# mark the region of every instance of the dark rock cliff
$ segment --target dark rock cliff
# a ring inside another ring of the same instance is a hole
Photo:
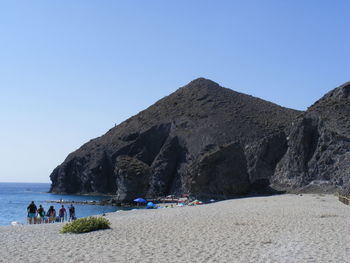
[[[349,100],[346,86],[334,90],[333,95],[328,94],[305,112],[284,108],[269,102],[224,88],[209,80],[201,78],[195,80],[109,131],[104,135],[85,144],[79,149],[68,156],[65,161],[54,170],[50,176],[52,183],[50,192],[61,193],[99,193],[114,194],[119,201],[129,201],[139,196],[150,197],[187,193],[205,197],[218,196],[223,198],[267,189],[271,183],[279,189],[287,189],[304,186],[321,177],[336,185],[345,186],[343,172],[349,173],[348,159],[349,145]],[[328,113],[328,103],[334,112]],[[338,117],[334,119],[335,112]]]
[[[350,86],[350,82],[345,84],[329,92],[314,104],[304,113],[294,120],[288,139],[288,150],[282,159],[278,164],[274,175],[271,181],[276,188],[309,190],[312,191],[318,188],[340,190],[349,194],[350,192]]]

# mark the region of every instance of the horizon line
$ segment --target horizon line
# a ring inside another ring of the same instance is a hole
[[[26,181],[24,182],[22,181],[23,182],[15,181],[10,181],[12,182],[8,181],[4,182],[6,181],[0,181],[0,183],[52,183],[50,182],[30,182]]]

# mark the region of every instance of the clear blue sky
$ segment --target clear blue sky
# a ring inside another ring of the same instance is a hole
[[[0,181],[49,182],[49,174],[71,152],[90,139],[104,134],[109,128],[133,115],[197,77],[209,78],[228,88],[262,98],[290,108],[305,109],[329,90],[350,79],[350,33],[350,1],[297,0],[283,1],[279,0],[249,1],[222,0],[130,1],[87,1],[27,1],[7,0],[0,3]]]

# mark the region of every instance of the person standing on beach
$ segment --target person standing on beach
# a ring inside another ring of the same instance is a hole
[[[32,201],[27,208],[28,216],[28,223],[30,224],[34,223],[35,225],[36,221],[36,216],[37,208],[34,202],[35,201]]]
[[[39,204],[39,208],[37,210],[38,215],[37,218],[37,223],[40,223],[38,224],[42,223],[43,219],[44,219],[45,213],[44,209],[41,204],[40,206]]]
[[[53,206],[50,206],[49,210],[47,211],[47,215],[49,219],[49,223],[51,223],[55,222],[56,214],[56,212]]]
[[[69,221],[75,220],[75,208],[72,203],[69,208]]]
[[[63,204],[59,211],[59,214],[60,222],[64,222],[66,217],[67,217],[66,208],[65,210],[64,206]]]

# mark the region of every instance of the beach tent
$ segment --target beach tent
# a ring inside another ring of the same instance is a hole
[[[148,208],[146,209],[152,209],[156,208],[156,205],[152,202],[148,202],[146,207]]]

